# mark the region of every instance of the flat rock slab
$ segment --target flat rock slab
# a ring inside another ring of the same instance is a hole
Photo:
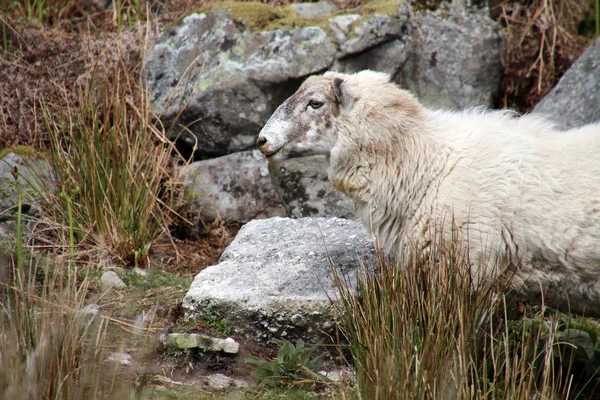
[[[374,266],[375,252],[371,237],[359,222],[336,218],[310,218],[294,219],[278,218],[251,221],[241,229],[233,242],[223,253],[220,264],[206,268],[197,275],[183,301],[183,305],[188,311],[188,316],[193,317],[208,311],[213,317],[227,323],[236,335],[255,340],[266,342],[271,338],[302,339],[310,343],[328,341],[335,332],[335,308],[331,301],[337,299],[339,294],[333,283],[332,265],[346,280],[351,287],[356,287],[357,268],[363,263]]]

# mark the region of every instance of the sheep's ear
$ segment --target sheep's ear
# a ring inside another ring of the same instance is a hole
[[[341,78],[337,77],[333,79],[334,93],[335,100],[343,114],[350,112],[354,104],[354,98],[348,90],[345,80]]]

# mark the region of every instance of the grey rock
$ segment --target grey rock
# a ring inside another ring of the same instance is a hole
[[[421,102],[432,108],[442,108],[459,109],[484,105],[491,106],[500,86],[501,80],[500,47],[500,34],[496,23],[486,16],[479,13],[468,13],[462,8],[454,7],[449,10],[439,9],[434,12],[416,12],[416,22],[411,29],[410,36],[413,40],[411,53],[399,73],[398,80],[402,86],[415,93]]]
[[[16,232],[17,223],[16,218],[13,217],[15,216],[6,216],[2,215],[4,216],[0,216],[0,218],[13,218],[11,219],[7,219],[1,222],[0,223],[0,238],[7,237],[15,234]]]
[[[340,382],[344,381],[348,383],[354,384],[356,381],[356,371],[348,367],[329,371],[323,370],[319,371],[319,374],[323,375],[329,380],[335,382]]]
[[[213,351],[222,352],[230,354],[237,354],[239,351],[239,343],[231,338],[222,339],[218,338],[214,338],[206,335],[195,333],[171,333],[167,335],[166,344],[176,348],[183,349],[198,348],[207,351]]]
[[[290,6],[295,10],[297,17],[305,19],[314,19],[323,17],[328,15],[338,10],[338,9],[333,3],[326,1],[314,3],[295,3]]]
[[[209,155],[221,155],[250,148],[254,143],[257,133],[278,104],[296,90],[299,82],[294,80],[327,69],[333,62],[336,48],[325,32],[317,26],[283,30],[252,32],[235,21],[224,12],[215,10],[206,14],[193,14],[183,19],[181,24],[167,30],[146,59],[148,87],[152,95],[152,105],[167,126],[171,126],[178,117],[173,134],[183,141]]]
[[[211,221],[219,217],[227,221],[247,222],[252,219],[286,215],[285,210],[281,205],[277,196],[270,177],[266,160],[258,150],[237,153],[213,159],[192,163],[183,168],[182,173],[188,191],[191,195],[193,210],[204,221]]]
[[[236,334],[250,339],[266,342],[274,337],[295,340],[302,338],[308,342],[328,341],[334,332],[335,322],[335,311],[332,301],[338,299],[339,294],[333,283],[332,266],[343,276],[351,287],[355,287],[358,268],[363,262],[370,266],[374,261],[374,248],[371,238],[359,222],[336,218],[305,218],[299,219],[271,218],[263,220],[254,220],[243,226],[231,245],[225,250],[218,265],[208,267],[197,275],[183,301],[183,305],[189,317],[200,315],[207,309],[213,317],[220,319],[229,325]]]
[[[590,123],[600,121],[600,38],[597,38],[594,42],[579,58],[564,75],[557,84],[534,108],[533,113],[545,114],[551,117],[561,129],[568,129],[581,126]]]
[[[46,160],[39,158],[33,158],[13,153],[7,153],[0,161],[0,237],[6,236],[14,233],[16,229],[16,219],[18,200],[19,197],[18,190],[21,190],[22,196],[22,215],[27,215],[32,216],[37,212],[41,191],[46,190],[52,190],[51,177],[51,169],[49,164]],[[17,180],[12,172],[17,172]]]
[[[246,381],[239,379],[235,379],[219,373],[215,373],[204,377],[204,381],[209,388],[216,389],[223,389],[231,387],[236,387],[240,388],[249,386]]]
[[[132,272],[141,277],[145,278],[149,275],[148,274],[147,270],[137,267],[135,267]]]
[[[167,127],[173,125],[172,134],[183,146],[207,156],[217,156],[247,149],[253,146],[256,135],[279,104],[296,90],[305,77],[329,69],[352,72],[367,68],[388,72],[399,82],[416,93],[428,106],[462,108],[478,105],[490,105],[500,85],[501,69],[499,52],[500,40],[496,24],[471,3],[482,3],[478,1],[464,1],[459,5],[433,12],[421,12],[412,17],[406,6],[399,3],[397,10],[389,15],[372,11],[330,16],[325,30],[317,26],[289,28],[254,32],[219,10],[187,16],[179,25],[167,29],[146,59],[146,69],[153,107]],[[309,10],[325,6],[310,4],[294,4],[297,14],[309,18]]]
[[[377,13],[366,17],[357,16],[357,14],[345,15],[332,18],[329,27],[333,33],[339,49],[337,58],[342,58],[351,54],[356,54],[364,51],[402,36],[408,22],[409,17],[405,8],[401,8],[404,12],[391,16]]]
[[[116,352],[111,354],[110,354],[108,358],[107,359],[108,362],[116,363],[121,365],[126,366],[130,365],[132,362],[132,358],[130,354],[121,352]]]
[[[585,354],[589,361],[593,361],[595,356],[595,345],[589,333],[581,330],[575,329],[567,329],[563,332],[561,332],[560,341],[563,343],[568,343],[576,347],[580,354]]]
[[[356,207],[353,200],[334,189],[327,179],[327,168],[329,163],[325,156],[312,156],[299,159],[289,159],[277,164],[269,164],[269,170],[276,192],[288,215],[295,218],[314,216],[319,217],[329,217],[354,218],[356,214]]]
[[[408,59],[410,50],[410,43],[406,43],[403,39],[396,39],[359,54],[349,56],[337,61],[331,69],[339,72],[350,73],[354,73],[363,70],[368,69],[385,72],[396,78],[399,72]]]
[[[101,285],[103,290],[108,290],[112,288],[119,288],[126,287],[126,285],[116,272],[112,271],[107,271],[102,274],[101,279]]]

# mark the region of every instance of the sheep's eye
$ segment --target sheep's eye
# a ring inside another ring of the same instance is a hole
[[[316,100],[310,100],[308,104],[311,108],[316,109],[317,109],[323,106],[324,103],[320,101]]]

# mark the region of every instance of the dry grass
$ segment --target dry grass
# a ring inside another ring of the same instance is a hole
[[[428,260],[399,260],[396,264],[380,256],[377,272],[370,272],[364,269],[357,296],[348,287],[342,278],[337,277],[337,285],[342,295],[342,330],[349,344],[352,362],[357,372],[357,398],[367,400],[419,399],[540,399],[575,398],[581,388],[573,384],[580,378],[571,374],[572,357],[557,357],[559,330],[558,317],[554,314],[544,316],[544,309],[534,318],[510,319],[513,308],[494,278],[476,285],[470,271],[468,258],[461,252],[457,241],[451,244],[439,240]]]
[[[118,57],[115,63],[98,63],[78,81],[76,97],[65,92],[60,105],[46,104],[43,109],[50,137],[50,158],[56,178],[53,191],[49,191],[43,208],[47,217],[56,222],[69,221],[74,222],[75,242],[99,246],[112,252],[132,266],[146,266],[150,246],[164,235],[169,236],[169,227],[178,183],[172,166],[171,147],[160,125],[156,125],[139,72],[141,65],[130,69],[118,47],[103,49]]]
[[[85,312],[84,307],[88,293],[89,282],[85,279],[78,281],[76,271],[65,266],[56,266],[46,261],[24,260],[26,266],[22,271],[17,268],[16,256],[5,248],[7,244],[3,242],[4,248],[0,253],[0,345],[0,399],[13,400],[123,398],[133,387],[132,382],[118,374],[118,365],[106,362],[107,333],[108,321],[96,314]]]
[[[505,28],[505,34],[502,50],[502,62],[504,70],[502,107],[511,107],[523,112],[530,111],[537,103],[556,83],[590,42],[589,38],[578,35],[578,26],[593,7],[591,0],[546,0],[510,1],[506,0],[497,6],[500,10],[499,20]]]

